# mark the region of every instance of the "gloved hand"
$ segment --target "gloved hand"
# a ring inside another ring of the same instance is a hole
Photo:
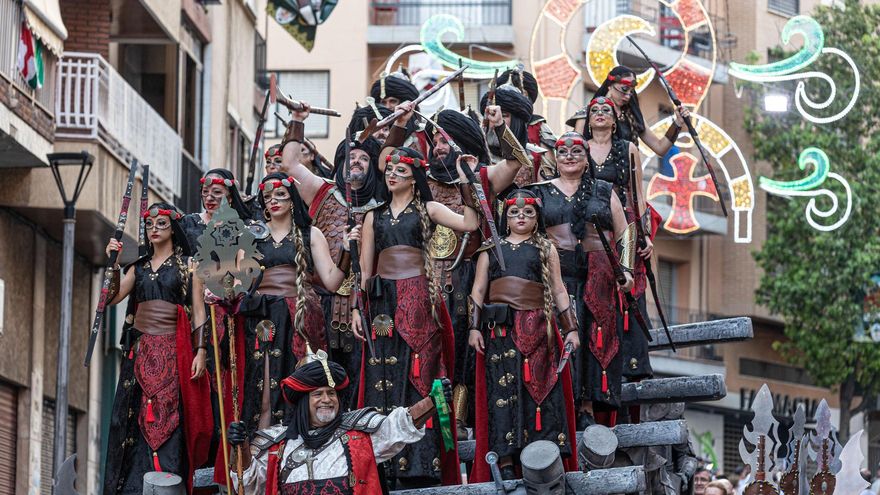
[[[246,427],[243,421],[230,423],[227,432],[227,440],[230,445],[237,446],[246,442],[247,438]]]
[[[444,398],[446,402],[451,409],[453,400],[453,387],[451,381],[446,377],[442,377],[440,378],[443,389]],[[437,405],[435,403],[435,408]]]

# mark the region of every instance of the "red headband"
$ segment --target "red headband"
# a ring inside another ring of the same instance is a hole
[[[584,141],[580,138],[562,138],[557,140],[555,146],[557,147],[561,146],[565,146],[570,147],[574,145],[580,145],[585,148],[587,147]]]
[[[174,220],[179,220],[182,216],[180,212],[175,210],[154,208],[152,208],[147,211],[143,213],[143,218],[154,217],[161,215],[168,216]]]
[[[202,177],[199,182],[203,185],[210,180],[210,183],[207,185],[223,185],[228,188],[232,187],[236,184],[234,180],[227,179],[215,177],[210,178]]]
[[[295,183],[295,179],[292,177],[287,177],[286,179],[280,180],[273,180],[264,182],[259,185],[259,190],[264,191],[266,190],[270,191],[274,189],[279,188],[283,186],[288,188]],[[267,184],[272,186],[267,189]]]
[[[635,80],[631,78],[616,77],[610,74],[606,77],[608,81],[615,82],[631,87],[635,87]]]
[[[587,107],[589,108],[596,104],[607,104],[614,108],[615,106],[613,102],[610,98],[603,96],[599,96],[592,99],[589,103]]]
[[[277,156],[282,156],[282,149],[279,145],[275,145],[266,150],[265,154],[264,155],[266,159]],[[272,152],[273,150],[274,148],[274,152]]]
[[[308,393],[321,387],[308,385],[291,376],[289,376],[282,380],[280,384],[285,401],[289,403],[294,402],[287,396],[286,389],[290,389],[291,391],[299,393]],[[341,383],[335,385],[334,389],[338,391],[347,388],[350,382],[347,376]]]
[[[388,155],[385,160],[387,164],[389,162],[396,164],[400,162],[408,164],[412,166],[421,167],[427,167],[427,163],[417,158],[408,157],[403,155],[397,154],[391,154],[393,155]]]
[[[531,205],[535,206],[542,207],[542,203],[539,198],[529,197],[525,198],[521,197],[506,199],[506,206],[517,206],[521,208],[527,205]]]

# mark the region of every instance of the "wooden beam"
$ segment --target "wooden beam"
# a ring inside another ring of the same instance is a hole
[[[671,326],[670,333],[677,348],[717,343],[732,342],[747,340],[753,338],[753,330],[751,318],[746,317],[733,318]],[[649,345],[650,350],[657,350],[670,349],[669,341],[663,328],[650,330],[653,340]]]
[[[594,470],[586,473],[580,472],[572,472],[566,473],[566,481],[570,493],[598,495],[625,493],[644,492],[646,488],[644,471],[642,465],[598,470]],[[495,484],[490,482],[457,486],[447,486],[395,491],[389,492],[393,495],[497,495]],[[518,488],[522,491],[524,484],[522,480],[503,481],[506,490],[510,492]]]
[[[637,383],[626,383],[622,385],[621,401],[625,404],[639,404],[673,402],[691,402],[720,400],[726,396],[726,388],[723,375],[719,374],[709,374],[711,375],[692,376],[644,380]]]
[[[674,445],[686,443],[688,436],[687,424],[685,420],[671,420],[667,421],[648,422],[639,424],[623,424],[615,426],[612,430],[617,437],[618,443],[618,448],[625,448],[664,445]],[[457,442],[460,462],[473,462],[475,444],[473,440]],[[576,444],[580,444],[583,432],[577,432]]]

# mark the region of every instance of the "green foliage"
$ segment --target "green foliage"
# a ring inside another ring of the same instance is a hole
[[[768,195],[768,238],[755,258],[764,272],[757,294],[757,301],[784,318],[786,334],[790,341],[777,346],[790,361],[805,368],[821,387],[836,387],[852,376],[863,392],[874,393],[880,390],[880,344],[856,344],[853,340],[854,327],[860,321],[862,293],[873,273],[880,272],[880,177],[880,88],[880,7],[859,5],[857,1],[847,1],[845,11],[820,7],[813,16],[825,30],[825,46],[839,48],[854,59],[861,73],[861,93],[855,107],[845,118],[831,124],[817,125],[804,120],[793,106],[795,83],[782,83],[791,94],[792,107],[788,113],[766,114],[760,104],[765,90],[756,84],[748,86],[753,102],[746,110],[745,128],[754,141],[756,158],[769,162],[773,170],[765,174],[776,180],[794,180],[809,174],[797,168],[797,158],[803,149],[813,146],[823,149],[831,159],[831,171],[846,177],[852,188],[854,197],[852,217],[841,229],[827,233],[815,231],[804,219],[809,198],[787,199]],[[828,73],[837,83],[838,94],[833,104],[825,110],[811,110],[813,114],[830,115],[838,112],[848,103],[853,91],[853,75],[848,65],[834,54],[824,54],[808,69]],[[826,83],[816,78],[806,81],[807,94],[815,101],[824,101],[830,93]],[[837,181],[827,180],[822,186],[845,196]],[[820,197],[815,200],[820,210],[828,210],[830,198]]]

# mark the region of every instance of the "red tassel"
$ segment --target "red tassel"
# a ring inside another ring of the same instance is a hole
[[[528,358],[526,358],[523,365],[524,369],[523,371],[524,373],[524,377],[523,379],[525,383],[530,383],[531,381],[532,376],[531,375],[531,371]]]
[[[542,429],[541,411],[541,407],[539,405],[536,410],[536,416],[535,431],[541,431]]]
[[[155,471],[158,472],[162,472],[162,470],[159,462],[158,455],[155,451],[153,454],[153,466]]]
[[[259,338],[255,338],[255,345],[254,349],[255,351],[259,351]]]
[[[156,421],[153,409],[152,401],[150,400],[149,399],[147,403],[146,420],[148,423],[152,423]]]
[[[602,386],[602,390],[603,394],[608,392],[608,388],[607,375],[605,370],[603,370],[602,373],[602,383],[601,381]]]
[[[425,424],[425,427],[429,429],[433,429],[433,417],[429,417]]]
[[[501,329],[501,335],[502,337],[506,337],[507,330],[506,332],[506,327],[502,326]]]
[[[419,355],[420,354],[416,353],[413,360],[412,369],[413,378],[420,378],[420,360]]]
[[[375,341],[377,337],[374,326],[371,331],[371,339]]]
[[[129,353],[128,358],[130,360],[134,358],[134,346],[132,346]]]
[[[624,313],[624,318],[623,327],[625,332],[629,332],[629,320],[628,311],[627,309]]]
[[[600,325],[598,328],[596,343],[597,349],[602,349],[604,345],[603,338],[602,328]]]

